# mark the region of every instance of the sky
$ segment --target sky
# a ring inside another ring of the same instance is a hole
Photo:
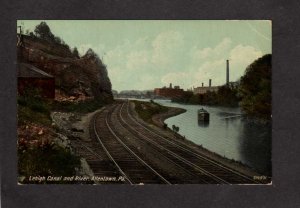
[[[202,81],[206,87],[211,78],[213,86],[224,85],[226,80],[226,59],[230,61],[230,81],[237,81],[244,73],[247,66],[263,55],[272,53],[272,29],[271,21],[265,20],[230,20],[108,20],[45,20],[54,35],[61,37],[71,48],[77,47],[81,56],[91,47],[105,63],[114,90],[148,90],[169,85],[171,83],[185,89],[201,86]],[[24,30],[34,31],[35,26],[43,20],[18,20],[16,25],[22,25]]]

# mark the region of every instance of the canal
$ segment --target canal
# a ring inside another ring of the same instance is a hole
[[[242,113],[239,108],[212,107],[208,106],[192,105],[186,105],[174,103],[168,100],[155,100],[155,102],[165,106],[182,108],[187,110],[186,112],[177,116],[169,118],[165,122],[170,127],[173,125],[179,126],[179,133],[195,143],[202,146],[207,149],[227,158],[239,161],[251,167],[261,174],[271,176],[271,124],[264,124],[238,116]],[[210,122],[207,124],[198,124],[197,114],[197,110],[202,107],[210,113]]]

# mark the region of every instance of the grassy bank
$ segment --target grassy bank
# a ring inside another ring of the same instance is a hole
[[[141,118],[145,121],[151,123],[153,123],[152,118],[155,115],[167,112],[168,111],[168,107],[166,107],[152,101],[151,102],[133,101],[135,104],[135,109],[139,116]]]

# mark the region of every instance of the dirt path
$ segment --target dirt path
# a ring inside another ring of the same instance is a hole
[[[67,134],[81,139],[84,141],[91,141],[89,129],[89,125],[93,115],[102,110],[102,108],[93,112],[85,114],[68,113],[64,112],[52,112],[51,116],[54,122],[58,127],[60,129],[67,133]]]

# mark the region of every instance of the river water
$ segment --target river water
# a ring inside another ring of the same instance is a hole
[[[154,101],[164,106],[184,108],[188,111],[184,113],[170,118],[165,121],[170,128],[173,125],[179,126],[179,133],[195,143],[201,145],[205,148],[227,158],[236,160],[248,165],[260,173],[270,176],[271,174],[271,125],[258,123],[240,116],[238,115],[241,113],[239,108],[212,107],[208,106],[192,105],[186,105],[174,103],[168,100],[156,100]],[[197,114],[197,110],[202,107],[210,113],[210,122],[206,125],[198,123]]]

